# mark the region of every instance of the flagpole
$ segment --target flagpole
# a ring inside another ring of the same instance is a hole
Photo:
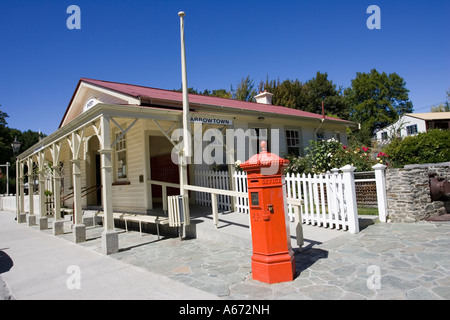
[[[191,155],[190,148],[190,141],[191,137],[190,133],[189,112],[188,87],[187,80],[186,61],[185,44],[184,21],[185,12],[181,11],[178,14],[180,17],[181,50],[182,78],[183,106],[183,148],[181,156],[180,177],[180,194],[184,196],[187,195],[187,191],[185,190],[185,186],[187,183],[187,158]]]

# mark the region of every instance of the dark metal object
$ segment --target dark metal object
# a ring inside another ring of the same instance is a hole
[[[442,177],[436,177],[436,174],[430,174],[430,179],[429,180],[430,186],[431,200],[434,201],[444,201],[449,199],[450,197],[450,181],[447,180]]]

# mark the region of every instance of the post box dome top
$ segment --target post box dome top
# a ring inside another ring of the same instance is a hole
[[[264,167],[268,167],[278,165],[280,168],[286,166],[290,163],[289,160],[282,158],[275,154],[266,151],[266,141],[261,141],[261,149],[262,149],[261,153],[253,155],[252,157],[240,165],[240,166],[245,172],[253,168]]]

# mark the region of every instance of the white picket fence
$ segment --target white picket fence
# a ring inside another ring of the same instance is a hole
[[[198,186],[226,190],[230,190],[229,176],[228,172],[224,171],[200,170],[195,170],[195,185]],[[203,192],[195,192],[195,198],[196,204],[207,206],[211,206],[211,194]],[[231,210],[231,200],[229,196],[222,195],[218,195],[218,208],[224,210]]]
[[[247,193],[248,192],[247,183],[247,174],[244,172],[235,172],[234,175],[234,180],[236,188],[236,190],[235,191]],[[235,209],[237,212],[249,214],[249,208],[248,197],[236,197],[235,200]]]
[[[335,169],[330,172],[321,175],[289,174],[285,175],[287,199],[301,200],[300,212],[302,219],[301,223],[336,229],[347,230],[352,233],[359,233],[358,216],[355,188],[354,168],[348,165],[340,169]],[[230,190],[229,176],[227,172],[203,171],[196,171],[195,175],[197,186]],[[386,200],[384,182],[384,166],[374,166],[376,176],[378,204],[380,221],[386,221]],[[245,172],[235,172],[234,177],[235,191],[247,193],[247,176]],[[234,209],[238,212],[249,214],[248,198],[235,197]],[[196,192],[196,204],[211,206],[210,194],[206,193]],[[232,209],[231,197],[227,196],[219,196],[219,209]],[[289,203],[288,212],[290,220],[294,222],[294,208]]]
[[[347,183],[344,178],[344,173],[333,172],[321,175],[299,175],[301,174],[294,175],[286,174],[286,185],[288,198],[298,199],[302,199],[301,212],[303,223],[307,224],[338,229],[347,230],[355,228],[355,220],[358,221],[356,203],[354,206],[352,196],[348,194],[352,192],[352,185]],[[289,204],[289,214],[294,210]]]

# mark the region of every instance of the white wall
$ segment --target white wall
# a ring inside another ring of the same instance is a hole
[[[127,163],[127,181],[130,184],[122,185],[113,185],[116,180],[116,170],[115,152],[113,152],[113,183],[112,190],[113,208],[116,210],[124,209],[125,210],[146,210],[146,198],[145,186],[146,182],[145,175],[145,161],[149,161],[145,155],[146,148],[145,144],[146,140],[144,134],[142,121],[137,121],[135,125],[127,132],[126,137]],[[144,174],[144,182],[139,182],[139,176]],[[122,126],[125,128],[128,126]],[[114,133],[112,137],[115,137]]]
[[[379,143],[385,142],[382,139],[382,133],[385,132],[388,134],[388,140],[392,138],[391,134],[396,132],[400,127],[400,134],[402,138],[406,137],[408,136],[406,127],[413,125],[417,125],[417,129],[418,133],[426,132],[426,124],[424,120],[419,119],[405,115],[405,116],[401,117],[397,122],[391,125],[384,128],[376,133],[376,138]]]

